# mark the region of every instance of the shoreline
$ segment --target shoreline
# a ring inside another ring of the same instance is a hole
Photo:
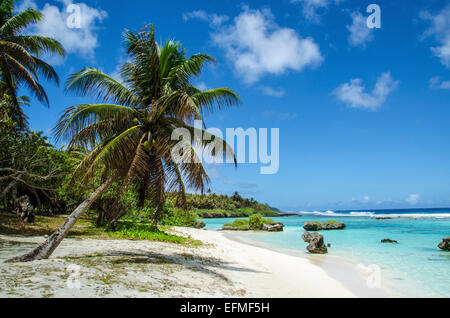
[[[306,258],[286,254],[232,240],[222,232],[180,228],[174,228],[171,232],[201,240],[205,244],[195,248],[159,242],[76,239],[65,239],[50,260],[15,265],[0,263],[0,297],[125,297],[138,298],[151,297],[158,298],[171,297],[262,298],[348,298],[361,297],[364,293],[356,291],[331,275],[321,266],[316,265]],[[0,242],[4,248],[0,250],[1,261],[21,250],[28,249],[41,242],[44,238],[24,238],[5,236],[0,236]],[[68,289],[67,284],[67,267],[74,264],[81,268],[80,281],[81,289]]]
[[[271,251],[289,255],[308,260],[314,266],[320,267],[332,278],[338,281],[352,292],[359,298],[393,298],[405,296],[394,290],[392,282],[382,278],[382,287],[378,288],[372,289],[367,286],[367,274],[353,261],[340,256],[330,255],[314,255],[294,250],[286,249],[278,249],[258,241],[244,238],[235,232],[224,231],[223,234],[231,240],[252,246],[267,249]]]

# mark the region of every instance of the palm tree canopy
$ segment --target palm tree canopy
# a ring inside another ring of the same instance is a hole
[[[144,193],[160,205],[164,203],[164,191],[178,191],[185,202],[185,183],[193,189],[203,191],[209,179],[194,146],[199,143],[203,148],[211,149],[220,143],[223,147],[223,153],[214,153],[215,156],[224,156],[225,151],[232,152],[229,146],[218,137],[210,136],[209,141],[195,140],[172,140],[172,133],[179,128],[183,128],[193,133],[197,128],[193,126],[193,120],[202,120],[205,114],[228,107],[240,104],[239,96],[227,88],[219,88],[203,91],[192,85],[192,80],[200,75],[205,64],[216,62],[213,58],[204,54],[197,54],[188,58],[179,42],[169,41],[163,45],[156,44],[154,28],[150,26],[137,33],[126,31],[124,35],[126,49],[129,59],[120,69],[121,80],[115,79],[94,68],[86,68],[72,75],[67,82],[66,88],[83,96],[88,95],[98,100],[100,104],[86,104],[72,106],[64,113],[55,128],[56,137],[70,140],[70,146],[78,145],[92,150],[77,169],[76,174],[81,173],[88,180],[98,168],[102,167],[119,174],[126,185],[134,181],[138,186],[140,192]],[[171,154],[180,141],[191,151],[181,154],[185,160],[176,163]]]
[[[17,90],[19,85],[24,85],[34,94],[39,101],[49,105],[49,101],[45,91],[39,82],[39,75],[48,80],[59,83],[59,78],[53,67],[38,57],[42,54],[57,54],[61,56],[65,56],[65,51],[60,43],[54,39],[37,35],[29,35],[23,34],[26,29],[42,20],[43,16],[39,11],[30,8],[18,13],[13,12],[17,0],[0,0],[0,76],[5,88],[4,92],[11,96],[16,107],[20,108],[17,96]],[[25,121],[24,117],[21,121]]]

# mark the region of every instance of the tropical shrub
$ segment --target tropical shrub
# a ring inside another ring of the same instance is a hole
[[[266,222],[266,220],[259,214],[255,214],[249,217],[249,228],[252,230],[261,230]]]

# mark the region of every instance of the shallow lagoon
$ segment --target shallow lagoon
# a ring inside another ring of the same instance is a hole
[[[329,250],[329,254],[347,259],[356,264],[367,266],[374,264],[381,268],[383,277],[392,283],[397,293],[403,296],[414,297],[450,297],[450,252],[440,251],[437,246],[444,237],[450,236],[450,214],[446,215],[442,211],[422,213],[424,211],[410,211],[398,213],[388,213],[395,219],[385,220],[377,220],[375,216],[386,216],[386,214],[362,213],[340,213],[328,212],[304,213],[300,216],[277,218],[276,220],[285,224],[285,231],[281,233],[269,233],[239,232],[239,236],[246,240],[250,240],[281,251],[304,252],[307,244],[303,242],[301,236],[304,231],[302,227],[307,220],[315,220],[323,222],[332,219],[336,219],[347,224],[347,229],[342,231],[328,231],[320,232],[324,235],[326,243],[332,246]],[[230,219],[211,219],[205,220],[208,229],[220,229],[223,224],[230,222]],[[400,244],[382,244],[381,240],[386,238],[397,240]]]

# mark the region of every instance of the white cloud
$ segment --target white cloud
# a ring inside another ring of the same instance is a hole
[[[373,29],[369,29],[367,26],[367,18],[362,15],[362,14],[358,12],[354,12],[350,14],[352,19],[352,24],[347,26],[347,28],[350,33],[348,40],[351,46],[360,46],[365,47],[366,43],[373,41],[374,37],[373,33]]]
[[[431,25],[425,32],[423,36],[425,37],[433,37],[440,44],[431,48],[432,53],[439,58],[442,64],[449,68],[450,68],[450,3],[438,13],[434,15],[428,12],[422,12],[421,15],[422,19],[429,21]]]
[[[222,26],[216,29],[211,35],[213,42],[219,47],[223,48],[229,61],[233,63],[236,73],[241,76],[246,83],[251,84],[256,82],[263,76],[267,74],[276,75],[282,74],[290,70],[301,71],[307,67],[317,67],[323,60],[319,47],[312,38],[301,38],[294,29],[287,28],[283,28],[279,26],[274,22],[274,18],[270,10],[266,9],[262,10],[251,10],[245,7],[243,12],[235,18],[232,24],[227,26]]]
[[[225,15],[209,14],[206,12],[202,10],[191,11],[193,12],[184,13],[183,16],[183,20],[186,22],[191,19],[198,19],[202,21],[207,22],[212,26],[218,26],[225,22],[229,20],[229,17]]]
[[[291,0],[291,3],[301,3],[302,5],[302,13],[305,18],[313,22],[318,23],[320,22],[320,12],[322,12],[326,10],[329,6],[329,5],[333,3],[337,4],[341,2],[343,0]]]
[[[23,11],[29,8],[37,9],[37,4],[33,1],[35,0],[23,0],[22,2],[18,4],[17,9],[18,13],[19,12]]]
[[[268,96],[275,97],[282,97],[285,95],[285,91],[282,89],[277,89],[267,86],[260,86],[259,90],[260,89],[262,93]]]
[[[106,12],[89,6],[84,3],[76,3],[81,8],[81,28],[70,28],[67,23],[71,13],[66,10],[69,5],[73,4],[73,0],[57,0],[62,6],[54,5],[47,3],[40,9],[44,16],[44,20],[36,25],[31,27],[31,31],[44,36],[52,37],[61,42],[64,47],[69,54],[78,54],[87,59],[93,59],[95,55],[95,50],[99,45],[97,32],[98,26],[107,16]],[[30,7],[39,9],[35,2],[31,0],[26,0],[20,4],[19,8],[24,9]]]
[[[366,89],[363,83],[362,79],[352,79],[349,83],[345,83],[340,86],[333,92],[335,96],[350,107],[371,110],[375,110],[382,106],[382,105],[386,100],[390,93],[391,93],[399,86],[399,81],[394,81],[388,71],[379,77],[373,91],[369,93],[365,92]]]
[[[418,194],[411,194],[406,200],[406,202],[412,205],[415,205],[419,203],[421,198],[422,197]]]
[[[450,81],[445,81],[441,79],[443,78],[437,77],[433,77],[430,81],[430,87],[433,89],[437,89],[450,90]]]

